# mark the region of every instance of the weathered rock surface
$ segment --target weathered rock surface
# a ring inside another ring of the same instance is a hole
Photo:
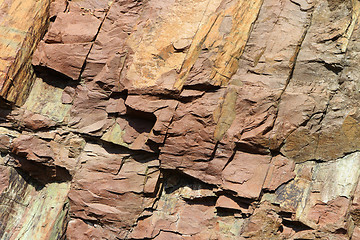
[[[168,1],[152,0],[40,0],[36,1],[0,0],[0,209],[0,239],[7,239],[215,239],[360,239],[360,153],[359,70],[360,2],[356,0],[172,0]]]
[[[31,64],[31,57],[39,42],[46,30],[49,16],[49,12],[50,0],[32,0],[24,2],[20,0],[14,1],[1,0],[0,3],[0,13],[1,33],[0,50],[1,54],[0,59],[0,96],[4,99],[12,102],[16,104],[22,104],[26,98],[29,92],[34,79],[34,75]]]

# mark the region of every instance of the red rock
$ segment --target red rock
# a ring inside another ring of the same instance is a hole
[[[294,171],[295,167],[295,163],[292,161],[286,158],[279,155],[280,156],[277,156],[272,158],[270,167],[268,171],[267,176],[264,183],[263,188],[272,191],[276,190],[280,185],[285,183],[289,181],[295,177],[296,176]]]
[[[0,195],[4,190],[5,188],[9,187],[10,173],[10,168],[5,166],[0,165]]]
[[[237,210],[241,211],[243,213],[247,213],[245,214],[252,213],[252,210],[250,206],[246,204],[240,204],[232,199],[224,195],[222,195],[217,199],[215,207],[220,208],[221,208]]]
[[[74,80],[78,80],[85,60],[91,47],[91,43],[82,43],[60,44],[48,44],[41,42],[38,47],[37,52],[34,53],[33,60],[33,65],[38,66],[43,66],[64,74]]]
[[[148,193],[153,193],[155,187],[153,181],[157,182],[155,178],[159,176],[155,170],[159,164],[157,160],[149,159],[145,156],[137,155],[131,157],[128,153],[121,152],[121,150],[111,147],[103,148],[94,144],[87,144],[80,158],[80,168],[74,178],[74,184],[69,194],[69,198],[72,206],[71,211],[72,215],[86,220],[93,221],[95,220],[105,224],[111,222],[109,229],[105,230],[109,234],[117,232],[125,233],[132,225],[139,215],[153,200],[150,197],[147,201],[140,195],[144,190]]]
[[[11,143],[11,138],[9,136],[5,135],[0,135],[0,150],[1,152],[5,151],[5,152],[9,150]]]
[[[161,149],[160,161],[162,159],[162,168],[183,168],[189,174],[208,183],[217,184],[221,182],[219,178],[221,171],[232,154],[231,147],[219,145],[220,153],[216,158],[210,161],[212,154],[216,149],[214,135],[215,127],[215,123],[212,115],[216,108],[219,98],[223,96],[222,91],[218,91],[213,93],[205,93],[203,97],[195,100],[189,103],[180,103],[177,108],[174,116],[168,130],[168,135],[164,145]],[[210,176],[214,176],[213,180],[210,181]],[[205,179],[207,176],[209,179]]]
[[[12,152],[19,155],[23,156],[30,160],[42,162],[47,160],[48,159],[52,159],[55,157],[53,152],[49,146],[48,146],[46,141],[41,140],[33,136],[27,135],[23,135],[18,138],[15,139],[12,144]],[[44,159],[41,158],[44,157]]]
[[[29,135],[22,135],[14,140],[11,145],[11,152],[16,155],[15,160],[15,166],[23,169],[40,182],[45,183],[53,181],[65,181],[71,178],[70,174],[75,168],[76,163],[74,159],[68,159],[68,150],[63,146],[53,141],[49,143],[47,141],[39,139],[38,137]]]
[[[5,210],[0,212],[0,238],[25,232],[25,236],[35,236],[40,232],[19,222],[15,231],[8,231],[21,216],[43,220],[52,212],[34,197],[43,191],[35,188],[25,195],[25,189],[41,185],[45,192],[54,181],[71,185],[68,200],[60,199],[61,216],[56,216],[57,226],[41,235],[60,240],[65,230],[67,239],[340,239],[359,238],[359,189],[355,189],[359,176],[360,125],[358,79],[360,29],[357,25],[360,8],[358,1],[252,0],[205,1],[183,0],[172,1],[152,0],[146,1],[124,0],[109,1],[87,0],[68,1],[56,0],[47,2],[14,0],[0,6],[0,18],[11,25],[0,28],[0,63],[0,95],[10,103],[0,100],[0,126],[17,131],[13,134],[0,134],[0,206]],[[35,77],[42,78],[49,101],[30,102],[45,94],[33,84]],[[39,206],[46,212],[40,217],[29,210]],[[16,168],[27,180],[21,180],[12,168]],[[57,116],[61,111],[61,120]]]
[[[309,220],[315,222],[320,228],[328,230],[333,232],[339,229],[345,228],[346,229],[345,225],[347,218],[347,210],[349,206],[349,199],[343,197],[339,197],[327,203],[319,202],[312,206],[309,210],[307,217]]]
[[[168,130],[174,114],[176,108],[179,104],[174,100],[169,100],[165,101],[155,98],[148,96],[138,96],[130,95],[126,100],[125,104],[132,109],[138,111],[153,114],[156,118],[156,120],[152,127],[151,132],[148,138],[153,141],[157,143],[161,143],[164,141],[165,137],[164,137]],[[145,101],[147,104],[143,104]]]
[[[87,5],[91,2],[85,1],[75,3],[70,3],[67,12],[58,12],[54,23],[52,23],[47,34],[39,45],[33,57],[33,65],[50,68],[67,76],[74,80],[78,80],[83,70],[83,66],[93,44],[94,39],[98,32],[102,21],[92,14],[84,10],[84,6],[96,7],[98,4],[93,4]]]
[[[360,238],[360,229],[357,225],[354,229],[354,231],[352,235],[351,240],[359,240]]]
[[[334,234],[321,232],[314,230],[304,230],[306,231],[301,231],[295,234],[294,233],[293,239],[299,240],[304,239],[308,239],[310,240],[318,238],[319,239],[328,239],[341,240],[345,240],[349,239],[349,237],[345,235],[338,234]]]
[[[104,21],[91,51],[86,61],[86,66],[82,75],[83,78],[87,80],[91,80],[100,73],[105,66],[107,67],[102,74],[106,76],[96,80],[107,83],[106,80],[111,80],[112,84],[116,80],[108,76],[116,76],[124,66],[118,61],[117,60],[123,56],[127,57],[127,51],[124,47],[126,39],[131,32],[136,23],[138,17],[142,7],[142,2],[134,2],[131,0],[123,0],[119,1],[115,1],[112,3],[108,13]],[[101,2],[97,1],[93,1],[99,4],[106,5],[106,1]],[[114,66],[119,66],[119,62],[121,68],[115,71]],[[112,71],[108,73],[107,68]],[[107,60],[114,59],[111,61]],[[119,84],[117,80],[117,84]]]
[[[25,111],[25,112],[23,116],[23,123],[22,121],[21,125],[29,129],[33,130],[37,130],[45,128],[50,128],[55,126],[57,124],[54,121],[43,115],[35,113],[29,111]]]
[[[120,98],[118,99],[110,99],[106,107],[106,111],[109,113],[117,113],[122,115],[126,113],[126,108],[124,99]]]
[[[75,92],[76,93],[74,88],[70,87],[66,87],[64,90],[62,97],[62,99],[61,99],[63,104],[70,104],[72,103],[75,96]]]
[[[65,13],[61,12],[57,14],[55,22],[52,24],[44,38],[45,43],[61,43],[65,44],[72,43],[72,44],[79,43],[87,43],[93,41],[97,33],[101,23],[99,19],[92,15],[88,14],[82,14],[79,12],[69,12]]]
[[[110,235],[99,226],[92,226],[79,219],[74,219],[69,221],[67,229],[66,236],[68,239],[75,240],[96,239],[107,238],[114,237],[115,234],[111,235]]]
[[[106,108],[106,101],[104,101],[107,97],[106,95],[99,93],[93,92],[85,87],[79,86],[76,90],[76,94],[70,116],[71,117],[70,122],[71,127],[79,130],[77,131],[88,133],[104,130],[104,127],[107,123],[107,114],[105,110]]]
[[[58,13],[65,12],[68,4],[66,0],[54,0],[50,5],[50,18],[56,17]]]
[[[254,213],[250,218],[242,234],[242,236],[246,238],[257,239],[274,239],[279,238],[278,231],[281,225],[281,221],[282,221],[280,217],[272,206],[265,202],[259,207],[261,208],[256,209]]]
[[[222,178],[223,182],[222,187],[236,192],[239,196],[249,198],[255,198],[255,199],[259,197],[262,189],[262,184],[264,183],[266,176],[270,164],[271,156],[262,155],[246,154],[248,153],[237,152],[234,157],[234,158],[224,169],[222,173]]]
[[[168,232],[160,232],[160,234],[153,239],[158,240],[166,240],[170,239],[175,240],[179,240],[183,239],[182,235],[174,233]]]

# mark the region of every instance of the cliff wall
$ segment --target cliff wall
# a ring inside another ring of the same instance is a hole
[[[360,4],[358,0],[139,0],[0,0],[0,239],[112,239],[260,239],[360,239],[360,69],[360,31],[359,24]]]

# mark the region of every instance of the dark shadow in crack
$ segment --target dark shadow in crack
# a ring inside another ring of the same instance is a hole
[[[37,77],[41,78],[44,82],[52,86],[63,89],[68,86],[71,86],[75,88],[80,83],[77,81],[75,81],[71,78],[62,73],[47,67],[41,66],[34,66],[35,73]]]

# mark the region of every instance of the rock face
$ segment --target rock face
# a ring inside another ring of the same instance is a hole
[[[35,77],[33,71],[31,64],[31,57],[38,43],[46,30],[49,16],[49,12],[50,0],[31,0],[26,2],[19,0],[14,1],[0,0],[0,24],[1,22],[0,50],[1,54],[0,59],[0,96],[4,99],[19,105],[25,101]]]
[[[8,240],[19,239],[109,239],[200,239],[360,239],[360,72],[358,68],[360,60],[360,2],[356,0],[189,0],[71,0],[0,0],[0,238]]]

